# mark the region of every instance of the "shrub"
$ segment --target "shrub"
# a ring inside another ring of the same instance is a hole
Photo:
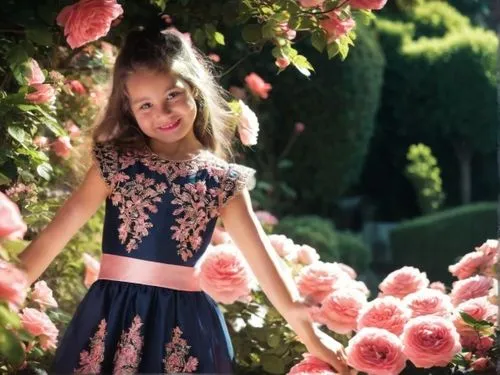
[[[448,265],[453,264],[466,252],[473,250],[475,246],[479,246],[483,243],[485,238],[496,238],[497,203],[477,203],[447,210],[404,222],[391,231],[390,236],[394,262],[396,267],[409,264],[427,272],[430,281],[442,281],[450,284],[451,276],[448,270]]]
[[[367,271],[371,261],[371,252],[368,246],[357,235],[347,232],[339,232],[337,234],[339,254],[340,256],[340,261],[354,268],[359,275]]]

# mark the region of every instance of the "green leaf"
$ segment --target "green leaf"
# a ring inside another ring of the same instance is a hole
[[[7,327],[16,329],[21,327],[21,323],[18,315],[10,310],[8,307],[2,304],[1,306],[0,304],[0,318],[1,326],[3,327]]]
[[[164,11],[166,6],[167,0],[150,0],[151,4],[156,6],[162,11]]]
[[[2,327],[0,330],[0,352],[7,360],[11,364],[17,367],[21,365],[24,361],[24,351],[20,341],[13,332],[7,330]]]
[[[331,59],[336,56],[339,52],[339,47],[337,43],[335,42],[328,44],[327,49],[328,58]]]
[[[57,120],[39,106],[36,106],[36,110],[42,114],[45,118],[48,121],[43,124],[57,136],[62,136],[66,135],[66,133],[64,129],[60,126]]]
[[[52,46],[53,44],[53,36],[51,31],[44,27],[40,27],[38,28],[34,28],[28,29],[26,30],[26,34],[27,38],[36,44],[43,46]]]
[[[262,354],[261,359],[261,364],[263,368],[263,370],[269,373],[274,374],[280,374],[280,375],[285,373],[285,368],[283,360],[279,357],[270,355]]]
[[[215,32],[214,34],[214,38],[217,43],[221,45],[225,45],[225,39],[223,34],[219,32]]]
[[[289,28],[295,30],[301,27],[301,17],[297,15],[292,15],[289,20],[288,23]]]
[[[267,341],[268,345],[272,348],[274,348],[278,347],[281,343],[281,339],[279,335],[275,334],[271,334],[270,336],[269,334]]]
[[[479,330],[486,328],[492,327],[493,325],[494,324],[485,320],[477,320],[468,314],[462,311],[460,311],[461,318],[462,318],[465,323]]]
[[[339,52],[342,60],[345,60],[347,57],[349,50],[348,44],[342,40],[340,41],[338,41],[339,48]]]
[[[0,185],[6,185],[11,183],[11,179],[0,172]]]
[[[276,34],[276,29],[275,31],[276,25],[277,24],[273,21],[268,21],[262,28],[262,36],[266,39],[272,39],[274,38]]]
[[[48,163],[43,163],[37,166],[37,171],[38,175],[45,179],[45,180],[50,181],[51,177],[51,173],[53,172],[52,166]]]
[[[25,130],[20,127],[14,126],[10,126],[9,125],[8,130],[9,135],[21,144],[25,144],[24,143],[29,137],[30,139],[29,134],[25,132]]]
[[[326,40],[324,32],[320,31],[321,30],[317,30],[312,33],[311,38],[311,42],[314,48],[320,52],[323,52],[326,46]]]
[[[308,77],[310,76],[310,71],[314,71],[314,69],[305,56],[300,55],[296,55],[298,56],[293,57],[292,62],[293,65],[304,75]]]
[[[261,27],[257,24],[248,24],[243,27],[242,34],[243,39],[248,43],[255,43],[262,39]]]
[[[278,168],[282,169],[286,169],[291,167],[293,166],[293,162],[291,160],[287,159],[282,159],[284,160],[280,160],[278,164]]]

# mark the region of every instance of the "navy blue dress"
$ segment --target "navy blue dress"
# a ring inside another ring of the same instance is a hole
[[[116,280],[101,277],[92,285],[80,304],[58,347],[51,373],[106,373],[121,374],[144,373],[210,373],[225,374],[232,373],[233,350],[225,321],[215,301],[202,290],[183,290],[155,285],[155,277],[176,278],[176,269],[184,271],[183,277],[191,271],[209,244],[221,207],[253,180],[253,170],[237,164],[227,163],[206,150],[191,160],[168,161],[148,151],[122,151],[111,144],[96,144],[93,153],[103,178],[113,191],[107,199],[103,233],[103,257],[112,258],[101,269],[105,267],[116,274],[120,269],[113,269],[113,259],[120,259],[120,267],[128,262],[134,265],[122,279]],[[157,268],[167,270],[163,275],[155,273]],[[148,279],[154,282],[137,283],[137,279]],[[137,263],[149,266],[140,267]]]

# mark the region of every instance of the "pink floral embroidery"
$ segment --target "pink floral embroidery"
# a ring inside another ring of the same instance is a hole
[[[149,234],[148,229],[153,226],[149,220],[149,216],[147,212],[154,213],[158,211],[157,206],[153,204],[161,201],[163,196],[168,186],[164,183],[155,183],[155,180],[151,178],[146,178],[144,174],[136,174],[134,180],[121,183],[117,185],[111,197],[112,204],[119,207],[121,224],[119,228],[119,238],[122,244],[127,243],[126,250],[129,253],[137,248],[143,237]]]
[[[192,257],[194,252],[198,250],[202,244],[202,235],[209,221],[217,215],[217,199],[218,193],[216,189],[207,189],[205,181],[200,181],[182,185],[173,184],[171,191],[175,198],[174,198],[171,203],[179,206],[173,213],[177,225],[172,226],[173,233],[172,238],[178,242],[177,248],[179,256],[185,261]]]
[[[80,353],[80,357],[79,368],[75,369],[75,373],[81,374],[96,373],[101,373],[101,364],[104,359],[104,341],[106,334],[106,322],[103,318],[100,323],[97,331],[94,335],[90,341],[90,352],[85,350]]]
[[[165,346],[166,350],[166,356],[163,361],[164,365],[164,371],[167,373],[193,373],[197,368],[199,363],[197,358],[190,356],[186,359],[189,353],[191,346],[187,345],[187,341],[181,338],[182,332],[178,326],[173,331],[172,341]]]
[[[119,375],[124,374],[136,374],[140,361],[143,344],[143,339],[140,334],[140,329],[143,324],[140,317],[136,315],[128,332],[123,331],[121,335],[117,350],[115,354],[113,374]]]

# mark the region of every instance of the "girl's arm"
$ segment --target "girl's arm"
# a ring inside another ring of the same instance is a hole
[[[342,345],[337,342],[327,335],[317,329],[309,318],[306,305],[299,301],[297,289],[290,275],[279,271],[279,259],[253,211],[248,190],[243,190],[241,194],[235,195],[221,210],[221,216],[224,226],[236,245],[242,252],[257,278],[262,289],[271,302],[284,317],[306,346],[309,352],[334,366],[339,374],[347,373],[345,362],[345,356]]]
[[[97,166],[93,165],[87,173],[82,183],[71,195],[58,211],[53,219],[39,235],[36,239],[31,242],[19,256],[21,263],[21,267],[27,272],[28,282],[31,284],[40,276],[76,233],[92,216],[96,212],[110,192],[109,188],[104,181],[101,176]]]

